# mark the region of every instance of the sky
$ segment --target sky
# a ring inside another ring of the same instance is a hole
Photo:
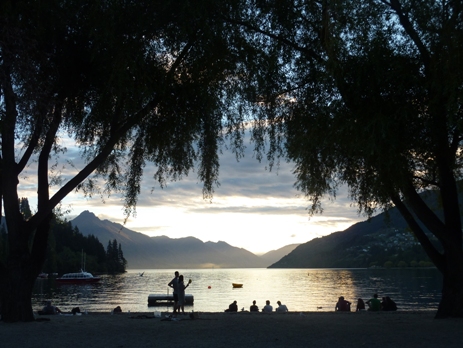
[[[202,184],[198,180],[195,172],[177,182],[168,182],[166,188],[160,188],[153,178],[154,169],[151,165],[145,169],[141,192],[136,209],[136,216],[129,218],[125,224],[125,228],[151,236],[167,236],[171,238],[195,237],[204,242],[210,241],[214,242],[223,241],[233,246],[243,248],[258,255],[290,244],[307,242],[314,238],[325,236],[331,233],[344,230],[353,224],[367,218],[357,215],[357,209],[348,198],[346,189],[341,189],[334,201],[327,198],[323,200],[324,212],[320,215],[309,216],[307,208],[311,204],[294,188],[295,178],[292,172],[293,164],[284,162],[270,172],[265,159],[260,163],[253,156],[253,144],[245,143],[246,147],[245,156],[238,161],[230,151],[224,150],[220,158],[219,187],[215,187],[215,192],[212,201],[203,199]],[[120,196],[103,197],[96,195],[91,198],[86,198],[80,193],[71,193],[62,203],[62,211],[69,211],[65,216],[69,221],[87,209],[101,219],[123,224],[124,220],[123,202]],[[58,165],[53,168],[61,173],[61,179],[65,181],[84,165],[77,150],[68,143],[66,153],[59,158]],[[31,165],[20,179],[19,192],[20,197],[27,197],[33,212],[36,206],[35,166]],[[68,165],[69,160],[73,162],[73,167]],[[50,166],[55,163],[52,159]]]

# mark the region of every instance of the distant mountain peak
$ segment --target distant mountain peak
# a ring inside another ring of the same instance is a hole
[[[81,213],[78,217],[85,218],[99,219],[94,213],[87,210],[86,210],[82,212]]]
[[[80,232],[85,236],[91,234],[98,238],[104,246],[110,241],[116,239],[121,245],[124,255],[128,262],[128,269],[167,268],[180,268],[184,267],[195,268],[213,267],[220,268],[252,268],[267,267],[280,259],[274,256],[264,259],[242,248],[232,246],[225,241],[211,242],[204,242],[193,236],[178,238],[172,238],[165,236],[150,237],[144,234],[127,229],[123,225],[106,220],[101,220],[92,212],[85,210],[78,216],[70,221],[72,225],[78,227]]]

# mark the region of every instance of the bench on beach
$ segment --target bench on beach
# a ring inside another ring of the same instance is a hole
[[[148,297],[148,306],[152,306],[169,304],[173,304],[174,300],[173,298],[173,294],[150,294]],[[189,305],[193,304],[194,300],[194,299],[193,295],[189,294],[185,294],[185,304]]]

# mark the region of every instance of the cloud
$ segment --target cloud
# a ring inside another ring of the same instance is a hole
[[[238,162],[232,151],[224,150],[220,157],[220,171],[219,178],[220,186],[216,187],[212,201],[204,200],[202,194],[202,186],[197,177],[197,173],[193,171],[179,181],[167,183],[166,188],[160,188],[153,178],[156,168],[150,164],[145,167],[137,209],[136,217],[129,217],[126,227],[138,232],[154,235],[166,235],[172,238],[178,238],[192,235],[204,241],[214,241],[223,240],[232,245],[242,247],[255,252],[263,252],[280,248],[287,244],[300,243],[346,228],[352,224],[363,219],[357,215],[356,209],[348,197],[346,188],[341,188],[335,200],[323,199],[324,212],[320,215],[309,216],[307,208],[311,205],[294,187],[293,164],[282,161],[270,171],[268,162],[265,158],[261,163],[253,157],[252,146],[248,146],[243,157]],[[72,192],[63,202],[63,206],[72,208],[69,219],[85,210],[93,211],[99,218],[119,223],[124,222],[123,207],[123,199],[120,195],[84,197],[81,192]],[[78,149],[69,142],[65,142],[68,152],[60,156],[58,168],[65,183],[84,167],[85,161],[80,156]],[[24,174],[20,184],[20,197],[28,197],[32,208],[36,198],[36,166],[33,162]],[[59,187],[52,187],[50,191],[54,192]]]

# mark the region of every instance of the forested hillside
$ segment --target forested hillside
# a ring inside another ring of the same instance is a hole
[[[85,236],[70,222],[61,219],[55,216],[51,223],[51,227],[47,247],[47,254],[45,263],[42,271],[46,273],[56,273],[60,274],[79,271],[84,268],[93,273],[116,273],[125,272],[127,262],[124,256],[121,244],[115,239],[108,240],[106,250],[100,240],[92,234]],[[8,254],[7,231],[3,218],[0,229],[0,261],[5,261]],[[20,199],[21,211],[26,219],[30,216],[30,209],[27,199]]]
[[[344,231],[334,233],[324,237],[315,239],[301,245],[277,262],[270,266],[270,268],[344,268],[367,267],[425,267],[433,265],[421,246],[411,232],[406,222],[394,207],[386,213],[379,214],[368,221],[361,222],[353,225]],[[422,194],[424,200],[435,210],[437,214],[441,215],[439,201],[433,191]],[[430,240],[436,244],[436,238],[430,235]]]

